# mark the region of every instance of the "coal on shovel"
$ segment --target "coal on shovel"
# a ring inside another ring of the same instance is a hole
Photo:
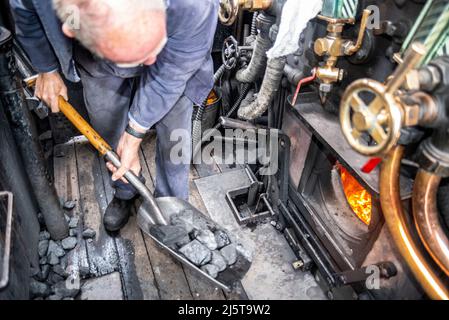
[[[133,172],[128,171],[124,176],[138,191],[144,200],[138,211],[138,226],[161,247],[182,263],[205,277],[224,290],[232,290],[233,284],[242,279],[250,268],[252,259],[251,254],[228,232],[209,219],[189,203],[178,198],[168,197],[156,199],[147,187],[138,178]],[[59,97],[59,106],[61,111],[67,118],[89,141],[97,150],[103,156],[117,168],[122,167],[118,156],[109,145],[78,113],[63,97]]]

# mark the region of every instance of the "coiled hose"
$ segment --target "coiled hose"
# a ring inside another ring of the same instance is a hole
[[[258,12],[255,12],[253,15],[251,29],[251,34],[252,36],[256,36],[257,34],[257,22]]]
[[[239,97],[233,106],[227,113],[224,117],[230,117],[240,106],[240,105],[245,98],[247,96],[251,86],[250,84],[244,84],[242,88],[242,91]],[[193,145],[193,159],[201,149],[202,144],[210,139],[212,133],[219,129],[220,129],[221,125],[219,122],[215,127],[206,134],[204,135],[202,139],[196,138],[198,142],[194,144]],[[198,137],[201,137],[201,133],[200,131],[200,136]]]
[[[201,127],[203,119],[204,112],[207,105],[207,101],[205,101],[202,105],[198,106],[198,109],[193,121],[192,134],[192,146],[195,148],[196,145],[201,141],[202,129]],[[225,65],[222,65],[216,72],[214,75],[214,80],[213,78],[214,85],[218,83],[218,82],[221,78],[226,70],[226,69]]]

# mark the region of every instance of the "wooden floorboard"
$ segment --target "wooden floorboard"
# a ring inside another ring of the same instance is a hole
[[[130,294],[130,290],[128,288],[128,299],[133,299],[154,300],[159,300],[160,298],[159,291],[155,277],[153,273],[153,270],[142,233],[137,225],[135,213],[133,215],[124,229],[120,232],[121,238],[129,242],[132,246],[130,254],[132,259],[130,259],[133,265],[132,269],[138,282],[131,286],[131,290],[138,291],[134,294]],[[138,287],[138,289],[134,288]]]
[[[54,160],[55,187],[61,203],[68,201],[74,201],[75,203],[73,210],[67,211],[66,214],[71,217],[77,216],[80,221],[78,228],[78,245],[68,256],[68,264],[71,273],[76,275],[81,267],[85,268],[89,268],[86,243],[81,238],[81,231],[83,227],[83,213],[80,202],[80,195],[79,188],[77,163],[75,146],[75,142],[72,141],[65,144],[62,144],[55,147]]]
[[[119,270],[119,260],[114,240],[108,235],[103,226],[102,219],[105,210],[108,203],[105,192],[100,164],[96,151],[86,143],[76,143],[76,153],[77,157],[81,207],[84,213],[84,224],[85,228],[90,228],[96,231],[97,237],[92,241],[87,241],[87,250],[90,266],[90,271],[92,275],[99,276],[106,275]]]
[[[158,290],[144,240],[136,221],[135,210],[133,210],[133,214],[127,224],[114,239],[119,257],[119,264],[124,294],[125,298],[129,300],[159,300],[160,298]],[[114,191],[111,185],[110,179],[110,175],[107,169],[104,160],[100,162],[107,202],[112,201]]]

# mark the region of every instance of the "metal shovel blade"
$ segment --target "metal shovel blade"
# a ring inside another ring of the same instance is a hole
[[[151,230],[155,225],[151,210],[151,205],[144,201],[138,211],[138,224],[142,231],[146,233],[150,237],[161,247],[169,252],[174,258],[211,282],[215,285],[227,291],[231,291],[235,283],[241,280],[246,271],[239,273],[226,270],[223,274],[227,274],[224,276],[219,276],[214,278],[194,264],[181,254],[158,239],[151,231]],[[214,222],[189,203],[179,198],[167,197],[156,199],[159,208],[167,221],[171,221],[171,217],[174,215],[181,215],[186,212],[193,216],[193,223],[201,224],[202,226],[207,225],[208,227],[222,229]],[[229,235],[233,244],[236,240],[230,235]]]

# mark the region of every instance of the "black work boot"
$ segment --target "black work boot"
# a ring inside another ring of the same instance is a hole
[[[118,231],[126,225],[129,219],[132,205],[133,205],[134,199],[130,200],[122,200],[118,198],[114,197],[113,199],[106,209],[103,221],[106,230],[110,232],[114,232]]]

